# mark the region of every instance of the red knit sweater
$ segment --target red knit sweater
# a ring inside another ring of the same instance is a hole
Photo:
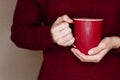
[[[38,77],[38,80],[120,80],[120,49],[116,50],[112,50],[103,58],[101,62],[97,63],[84,63],[77,59],[70,50],[71,47],[61,47],[53,43],[51,38],[50,31],[51,26],[56,19],[60,16],[66,14],[71,18],[77,17],[84,18],[103,18],[104,20],[103,28],[103,32],[102,36],[103,38],[107,36],[120,36],[120,0],[18,0],[18,2],[15,11],[12,28],[11,31],[12,31],[11,36],[12,41],[19,47],[34,50],[43,50],[44,59],[42,67],[40,73]]]

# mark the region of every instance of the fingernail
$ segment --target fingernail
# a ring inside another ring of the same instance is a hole
[[[74,48],[71,48],[71,51],[74,52]]]
[[[77,47],[73,44],[72,46],[75,48]]]
[[[90,55],[93,55],[94,51],[92,49],[88,51],[89,56]]]

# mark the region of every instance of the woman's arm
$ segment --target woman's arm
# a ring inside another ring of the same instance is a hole
[[[111,39],[114,45],[114,49],[116,49],[115,52],[120,52],[120,37],[114,36],[115,37],[111,37]]]
[[[39,50],[43,49],[56,47],[53,42],[51,37],[50,30],[51,27],[49,26],[44,25],[42,22],[42,21],[44,17],[43,13],[42,12],[42,8],[40,6],[42,5],[36,0],[18,0],[17,5],[15,11],[13,22],[13,24],[11,30],[11,39],[18,47],[25,48],[33,50]]]

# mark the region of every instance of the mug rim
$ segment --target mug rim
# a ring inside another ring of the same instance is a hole
[[[103,21],[105,19],[95,18],[73,18],[73,20],[82,21]]]

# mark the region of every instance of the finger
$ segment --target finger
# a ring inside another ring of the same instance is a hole
[[[63,22],[72,23],[73,23],[73,20],[68,17],[67,15],[64,15],[58,18],[57,19],[54,24],[59,24]]]
[[[67,28],[69,28],[69,24],[66,22],[64,22],[60,24],[55,26],[52,31],[55,32],[59,32]]]
[[[94,55],[92,56],[81,54],[78,55],[83,59],[83,62],[98,62],[99,60],[99,55]]]
[[[93,62],[97,63],[101,61],[103,57],[107,54],[108,50],[107,49],[103,49],[103,50],[98,53],[99,54],[94,55],[90,56],[92,55],[84,55],[82,54],[78,55],[82,57],[84,62]]]
[[[98,53],[104,49],[106,48],[106,47],[105,43],[101,42],[100,42],[98,46],[93,48],[88,51],[89,56],[90,55],[94,55]]]
[[[99,56],[104,57],[108,52],[108,50],[106,49],[102,50],[98,55],[101,55]]]
[[[106,49],[104,49],[97,54],[93,56],[88,56],[88,59],[86,59],[86,62],[93,62],[97,63],[100,62],[107,53],[109,51]]]
[[[68,35],[67,33],[67,35],[62,37],[57,40],[57,43],[60,45],[67,46],[68,44],[73,44],[74,40],[74,38],[70,32]],[[71,42],[72,42],[73,43],[71,43]]]
[[[77,48],[75,44],[72,44],[72,46],[73,48]]]
[[[79,51],[78,52],[76,48],[71,48],[71,50],[76,57],[83,62],[83,58],[78,55],[80,54],[84,54],[82,53]]]
[[[57,40],[62,39],[69,35],[70,36],[72,37],[72,32],[71,34],[72,30],[69,28],[65,28],[65,29],[59,32],[59,31],[55,33],[54,32],[54,37],[56,38],[54,38],[57,42]]]
[[[73,37],[71,33],[67,34],[66,36],[64,36],[56,41],[59,43],[64,44],[70,41]]]
[[[73,48],[72,51],[75,55],[75,56],[81,60],[83,62],[96,62],[94,61],[98,58],[94,55],[95,56],[84,55],[86,54],[82,53],[77,49]]]
[[[72,38],[71,40],[70,38],[68,42],[67,40],[64,44],[64,46],[70,46],[74,43],[75,39],[76,38]]]
[[[75,56],[83,62],[95,62],[95,63],[99,62],[100,58],[99,59],[99,55],[96,55],[92,56],[86,55],[82,53],[77,49],[72,49],[71,51],[73,52]]]
[[[83,62],[93,62],[92,59],[94,58],[90,57],[92,58],[88,57],[88,55],[84,55],[86,54],[82,53],[77,49],[75,49],[75,55]]]
[[[107,54],[108,50],[106,49],[102,50],[102,51],[95,55],[89,56],[91,55],[86,55],[82,53],[77,49],[73,48],[74,50],[71,51],[75,54],[75,56],[81,60],[83,62],[92,62],[97,63],[101,61],[103,57]]]

